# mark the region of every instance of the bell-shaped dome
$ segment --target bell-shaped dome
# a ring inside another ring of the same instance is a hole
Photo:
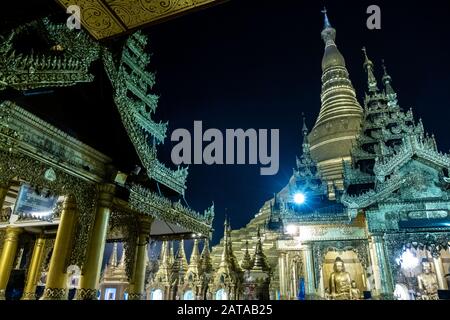
[[[336,45],[333,44],[326,47],[324,55],[322,61],[322,70],[324,71],[332,67],[345,67],[345,60],[341,53],[339,51]]]
[[[322,71],[324,71],[331,67],[345,67],[345,59],[339,51],[335,43],[336,35],[336,31],[328,22],[323,30],[321,34],[322,38],[325,43],[325,50],[324,55],[322,61]]]

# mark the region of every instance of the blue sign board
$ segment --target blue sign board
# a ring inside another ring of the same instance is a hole
[[[52,219],[56,206],[59,197],[51,193],[46,189],[42,189],[38,191],[30,186],[23,183],[20,188],[16,202],[14,210],[14,214],[20,217],[29,218],[33,218],[47,221]]]

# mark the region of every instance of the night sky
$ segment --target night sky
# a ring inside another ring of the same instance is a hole
[[[324,46],[320,36],[323,25],[322,1],[294,1],[232,0],[226,3],[200,11],[145,29],[150,37],[150,50],[153,54],[151,69],[157,73],[157,83],[153,92],[161,96],[155,119],[169,121],[168,138],[164,147],[160,148],[160,158],[169,164],[171,147],[170,134],[176,127],[192,130],[194,119],[203,121],[204,131],[208,128],[229,129],[243,128],[280,129],[280,170],[277,176],[260,176],[260,166],[190,166],[186,199],[192,208],[202,211],[214,201],[216,209],[214,244],[222,237],[225,210],[231,219],[233,229],[245,226],[267,200],[287,184],[301,147],[301,113],[305,113],[310,130],[320,109],[321,63]],[[450,11],[450,3],[446,1],[427,1],[427,6],[408,4],[398,1],[326,1],[330,21],[337,31],[337,45],[346,60],[351,79],[362,104],[366,84],[361,48],[365,46],[377,69],[377,77],[381,79],[381,58],[385,60],[401,105],[405,109],[413,108],[416,119],[422,118],[427,132],[435,134],[441,151],[448,152],[450,147],[449,134],[449,112],[450,67],[448,34]],[[97,64],[93,69],[97,76],[94,83],[56,91],[52,94],[16,98],[27,108],[114,158],[117,165],[125,171],[130,170],[138,161],[120,121],[111,96],[111,89],[106,76]],[[373,31],[366,28],[366,8],[372,4],[379,4],[382,14],[382,29]]]

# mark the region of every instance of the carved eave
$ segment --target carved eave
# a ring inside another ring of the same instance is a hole
[[[89,181],[95,182],[99,182],[104,179],[106,172],[106,166],[112,162],[110,158],[53,126],[10,101],[5,101],[0,106],[0,134],[2,142],[9,139],[9,146],[12,151],[19,151],[45,164],[49,164],[66,172],[73,176]]]
[[[99,57],[100,47],[85,32],[79,32],[75,38],[65,24],[53,24],[46,18],[40,20],[36,20],[21,26],[11,31],[7,38],[0,38],[0,91],[8,87],[18,90],[25,90],[50,87],[63,87],[72,86],[78,83],[92,82],[94,77],[89,71],[91,63]],[[49,43],[53,43],[63,49],[56,53],[57,50],[43,50],[42,52],[16,53],[14,48],[16,37],[22,33],[29,32],[34,29],[40,32],[44,29],[44,35]]]
[[[395,175],[385,182],[375,191],[373,189],[361,195],[357,196],[352,196],[344,193],[340,200],[347,208],[353,217],[358,211],[358,210],[366,208],[386,198],[396,190],[402,185],[407,182],[410,178],[397,175]]]
[[[417,136],[413,135],[414,136],[408,136],[404,139],[402,147],[398,153],[382,161],[376,161],[374,168],[374,171],[379,181],[383,181],[385,177],[391,174],[396,169],[401,167],[409,161],[415,156],[420,159],[437,167],[446,169],[450,168],[450,155],[444,154],[432,149],[429,145],[419,140]]]
[[[55,0],[65,8],[67,8],[72,5],[78,5],[81,10],[81,20],[82,24],[94,38],[98,40],[123,35],[142,27],[155,24],[210,6],[224,2],[227,0],[190,0],[150,1],[146,1],[124,0],[120,1],[104,0]]]
[[[188,231],[188,232],[199,233],[204,236],[209,237],[212,231],[212,219],[210,219],[208,215],[202,215],[184,206],[179,202],[173,202],[166,198],[156,194],[138,185],[133,185],[130,190],[129,204],[130,208],[143,214],[150,215],[162,221],[171,223]]]

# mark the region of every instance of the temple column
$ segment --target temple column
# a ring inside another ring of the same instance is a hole
[[[280,289],[280,293],[281,299],[285,298],[287,296],[286,281],[286,268],[285,264],[286,258],[286,253],[284,252],[280,252],[279,259],[279,275]]]
[[[22,228],[10,227],[10,226],[6,228],[6,234],[0,258],[0,300],[5,300],[5,293],[6,289],[13,266],[18,246],[19,236],[22,232]]]
[[[149,241],[151,226],[153,222],[154,218],[148,216],[144,216],[146,217],[141,217],[139,223],[140,225],[134,262],[134,267],[132,279],[130,283],[129,300],[143,300],[145,297],[145,280],[147,252],[147,245]]]
[[[73,236],[77,219],[76,206],[74,197],[70,195],[65,198],[60,221],[50,262],[45,289],[41,300],[63,300],[67,299],[68,292],[67,287],[67,262],[70,256]]]
[[[305,244],[303,247],[303,258],[304,262],[305,288],[306,298],[311,299],[316,295],[314,271],[313,254],[312,248],[311,244]]]
[[[433,261],[438,282],[439,288],[439,289],[444,290],[448,290],[448,285],[446,280],[445,277],[444,266],[443,268],[442,260],[440,255],[435,255],[437,256],[433,256]]]
[[[114,195],[115,187],[113,184],[103,184],[97,186],[98,194],[97,208],[86,255],[86,260],[83,269],[80,281],[80,287],[77,291],[77,300],[96,300],[103,257],[108,227],[108,223],[110,215],[110,211]]]
[[[40,275],[40,271],[42,263],[44,256],[46,239],[43,234],[42,234],[37,237],[35,242],[31,259],[28,269],[25,288],[22,296],[22,300],[36,300],[36,295],[35,295],[37,283],[39,279]]]
[[[383,235],[379,234],[375,234],[370,236],[370,243],[373,248],[372,260],[373,264],[373,269],[375,280],[375,286],[377,291],[377,295],[384,299],[390,299],[392,296],[394,291],[391,273],[389,267],[389,265],[384,243]]]

